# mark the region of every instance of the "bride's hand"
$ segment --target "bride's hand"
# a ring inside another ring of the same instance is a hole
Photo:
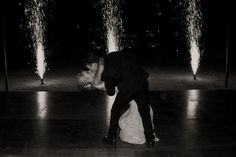
[[[102,81],[100,81],[99,84],[95,84],[97,85],[93,84],[94,88],[98,89],[99,90],[104,90],[105,92],[106,88],[105,90],[104,82]]]
[[[97,71],[95,75],[95,77],[93,81],[93,85],[95,86],[99,86],[104,83],[103,82],[101,79],[101,76],[104,69],[104,59],[103,58],[99,58],[99,62]]]
[[[104,58],[100,57],[99,60],[98,65],[98,69],[99,71],[103,71],[104,67]]]

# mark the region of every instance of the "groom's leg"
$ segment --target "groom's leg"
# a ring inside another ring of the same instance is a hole
[[[111,110],[110,125],[108,135],[109,138],[116,138],[117,134],[118,124],[119,119],[121,115],[128,106],[130,101],[132,100],[132,97],[127,95],[127,92],[126,94],[122,92],[123,93],[119,92],[118,91],[116,98],[114,102]]]
[[[136,101],[138,108],[138,110],[142,119],[142,121],[144,129],[144,133],[147,141],[153,141],[154,139],[152,123],[150,114],[149,97],[148,81],[144,86],[142,91],[137,94],[134,99]]]

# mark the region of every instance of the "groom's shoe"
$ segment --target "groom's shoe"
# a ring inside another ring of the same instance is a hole
[[[104,136],[103,139],[103,143],[107,145],[116,145],[116,139],[114,138],[109,138],[108,136]]]

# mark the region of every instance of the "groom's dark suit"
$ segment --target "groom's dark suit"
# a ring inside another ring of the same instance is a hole
[[[153,141],[154,137],[153,134],[153,130],[151,121],[149,104],[148,100],[148,96],[149,90],[147,78],[148,78],[148,73],[146,72],[132,61],[128,59],[128,54],[122,51],[120,52],[114,52],[110,53],[104,57],[104,70],[102,74],[101,78],[105,83],[107,94],[111,96],[115,94],[115,87],[118,86],[118,92],[115,100],[111,110],[110,126],[108,136],[110,138],[116,138],[118,126],[118,122],[123,110],[128,107],[129,102],[134,99],[137,104],[139,113],[140,113],[143,123],[145,136],[147,141]]]

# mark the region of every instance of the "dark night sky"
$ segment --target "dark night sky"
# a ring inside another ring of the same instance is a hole
[[[76,64],[78,63],[78,59],[86,53],[91,47],[91,42],[94,41],[98,44],[103,44],[102,35],[102,20],[101,18],[99,0],[82,0],[55,1],[49,0],[46,12],[47,16],[46,49],[49,65],[65,63]],[[174,0],[170,1],[164,0],[151,0],[147,1],[123,0],[123,11],[124,27],[128,36],[133,34],[137,41],[143,41],[139,47],[146,48],[144,44],[148,43],[149,39],[145,38],[145,31],[149,29],[159,29],[160,31],[156,40],[161,43],[160,49],[158,49],[156,53],[162,53],[170,56],[171,57],[175,57],[176,49],[185,51],[185,44],[182,33],[183,33],[183,26],[181,22],[181,17],[178,11],[182,9],[175,6],[180,1]],[[5,14],[6,37],[8,58],[9,66],[19,65],[26,66],[30,65],[32,62],[32,53],[28,46],[30,43],[29,37],[25,35],[29,33],[25,25],[24,7],[25,0],[15,0],[13,1],[7,1]],[[204,48],[205,53],[207,52],[208,56],[212,56],[220,58],[224,56],[225,50],[227,24],[226,17],[228,17],[225,10],[226,4],[218,0],[210,2],[211,1],[202,0],[203,28],[202,44]],[[142,52],[146,55],[153,55],[153,53],[147,53],[146,49]],[[21,6],[19,5],[21,1]]]

